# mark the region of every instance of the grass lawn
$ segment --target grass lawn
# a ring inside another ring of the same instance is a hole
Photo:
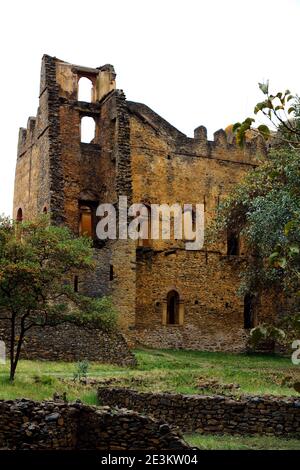
[[[300,450],[300,441],[296,439],[290,439],[280,438],[273,436],[242,436],[220,435],[214,435],[187,434],[184,437],[187,442],[193,446],[198,447],[203,450]]]
[[[114,379],[117,386],[127,386],[144,391],[169,391],[192,394],[197,393],[233,393],[238,395],[243,393],[256,394],[297,395],[293,388],[288,386],[288,382],[300,381],[300,367],[292,364],[290,359],[271,356],[253,356],[178,350],[158,350],[147,349],[135,351],[138,361],[138,366],[133,369],[97,363],[91,363],[87,375],[102,380]],[[96,392],[93,386],[88,387],[72,380],[76,367],[76,363],[34,361],[28,361],[22,360],[19,364],[14,385],[8,382],[8,371],[9,365],[0,366],[0,399],[10,399],[22,397],[39,400],[52,398],[54,392],[62,393],[66,391],[68,400],[79,398],[85,403],[96,404]],[[222,387],[232,383],[240,386],[231,390]],[[209,383],[206,387],[201,389],[196,385],[200,382]],[[60,378],[68,379],[66,383],[62,382]],[[218,383],[211,383],[214,379]]]
[[[129,368],[97,363],[90,363],[87,376],[102,381],[114,380],[111,385],[131,387],[143,391],[169,391],[192,394],[197,393],[233,393],[237,395],[245,393],[254,394],[297,395],[293,388],[287,385],[300,380],[300,367],[293,365],[289,359],[272,356],[253,356],[178,350],[158,350],[147,349],[134,351],[139,362],[137,368]],[[77,367],[76,363],[33,361],[21,360],[18,367],[15,381],[12,385],[8,380],[9,364],[0,367],[0,399],[28,398],[36,400],[51,399],[54,392],[61,394],[65,392],[69,401],[79,399],[88,404],[97,404],[96,386],[80,384],[72,379]],[[271,436],[243,436],[190,434],[184,437],[191,445],[208,450],[216,449],[223,450],[251,449],[255,450],[264,449],[300,449],[300,441],[295,439],[283,439]],[[226,384],[238,384],[240,388],[227,389]],[[200,381],[202,388],[197,387]],[[207,388],[203,387],[207,382]]]

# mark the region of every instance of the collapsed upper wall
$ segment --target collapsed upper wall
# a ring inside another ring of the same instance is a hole
[[[40,83],[39,105],[36,117],[29,117],[26,128],[21,128],[19,132],[18,149],[18,154],[15,177],[14,206],[13,214],[15,218],[20,208],[27,219],[36,216],[36,214],[46,210],[50,212],[53,219],[59,223],[64,222],[64,177],[62,163],[62,147],[64,139],[61,135],[62,126],[61,119],[61,107],[64,102],[78,103],[78,81],[83,77],[89,78],[93,84],[91,102],[85,111],[88,113],[99,109],[97,104],[108,94],[115,89],[115,74],[112,65],[106,65],[93,69],[70,64],[44,54],[42,61]],[[72,122],[68,125],[72,127]]]
[[[42,61],[40,83],[39,105],[36,117],[29,117],[27,123],[27,128],[19,128],[18,150],[17,154],[20,158],[40,137],[39,131],[45,130],[50,123],[47,114],[48,109],[43,107],[44,101],[44,96],[49,97],[49,92],[57,92],[59,97],[78,100],[78,86],[79,80],[83,77],[89,78],[93,85],[93,90],[91,98],[92,103],[98,102],[109,93],[116,89],[116,75],[113,66],[109,64],[96,68],[91,68],[74,65],[50,56],[44,55]],[[56,69],[55,80],[50,83],[49,78],[49,67],[46,66],[51,62],[54,64]],[[59,89],[55,89],[57,85]]]

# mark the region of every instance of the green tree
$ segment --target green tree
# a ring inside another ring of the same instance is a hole
[[[64,322],[71,322],[81,325],[90,322],[103,329],[108,330],[114,328],[116,321],[116,314],[108,298],[91,298],[75,292],[72,286],[73,275],[82,275],[95,269],[91,239],[84,237],[75,238],[67,228],[51,226],[47,217],[43,216],[35,221],[22,223],[18,222],[13,222],[6,218],[0,218],[0,319],[10,323],[10,381],[14,380],[16,370],[24,340],[28,331],[33,328],[43,328],[47,326],[55,326]]]
[[[242,146],[246,145],[247,139],[259,134],[270,143],[271,147],[266,157],[261,158],[260,165],[250,171],[219,208],[213,233],[223,237],[224,231],[234,231],[241,234],[246,243],[249,256],[247,266],[241,276],[240,292],[258,294],[271,288],[279,294],[285,292],[292,300],[294,313],[299,309],[300,247],[300,107],[299,98],[288,91],[271,96],[268,84],[260,84],[260,88],[265,96],[265,100],[255,105],[254,114],[261,113],[271,122],[271,129],[266,125],[255,126],[255,120],[249,117],[241,123],[236,123],[233,127],[238,143]],[[299,325],[298,315],[293,313],[292,317]]]

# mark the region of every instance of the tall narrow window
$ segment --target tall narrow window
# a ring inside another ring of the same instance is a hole
[[[83,116],[81,119],[81,142],[84,143],[93,143],[95,136],[95,122],[93,118],[88,116]]]
[[[46,205],[43,209],[43,213],[46,215],[48,212]]]
[[[75,275],[74,278],[74,292],[78,293],[79,291],[79,279],[78,275]]]
[[[80,236],[84,236],[93,237],[93,213],[92,208],[86,205],[80,205],[80,217],[79,230],[79,234]]]
[[[91,102],[92,100],[93,85],[91,80],[85,77],[81,77],[78,83],[78,101]]]
[[[227,236],[227,255],[239,255],[239,237],[237,233],[233,232],[229,232]]]
[[[21,208],[19,208],[17,212],[17,222],[22,222],[23,220],[23,212]]]
[[[139,240],[139,246],[143,246],[147,247],[151,245],[151,209],[149,205],[144,203],[143,204],[146,209],[142,213],[138,212],[137,215],[141,217],[140,227],[139,230],[141,234],[141,238]]]
[[[180,324],[179,323],[179,293],[174,290],[173,290],[168,293],[167,298],[167,324],[172,325]]]
[[[255,320],[254,317],[254,295],[248,293],[248,294],[245,295],[244,300],[244,328],[246,329],[250,329],[254,327]]]
[[[113,265],[110,265],[110,270],[109,277],[110,281],[113,281],[114,277],[114,272]]]

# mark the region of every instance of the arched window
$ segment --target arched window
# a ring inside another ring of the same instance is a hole
[[[47,207],[45,206],[43,209],[43,214],[47,215],[48,211]]]
[[[83,116],[81,119],[81,142],[84,143],[93,143],[93,141],[95,137],[95,120],[91,117],[87,116]]]
[[[177,291],[173,290],[168,293],[167,298],[167,324],[172,325],[180,324],[179,323],[179,295]]]
[[[79,231],[79,235],[82,236],[86,236],[93,237],[94,233],[93,232],[93,213],[92,208],[86,205],[80,205],[80,214]]]
[[[23,220],[23,212],[21,208],[19,208],[17,212],[17,219],[16,217],[17,222],[22,222]]]
[[[78,82],[78,101],[90,102],[92,101],[93,85],[92,81],[89,79],[85,77],[81,77]]]
[[[239,255],[239,237],[237,233],[233,232],[228,232],[227,237],[227,254],[228,256],[235,255]]]
[[[246,329],[250,329],[254,327],[255,320],[254,313],[254,302],[255,296],[249,293],[245,295],[244,300],[244,328]]]

